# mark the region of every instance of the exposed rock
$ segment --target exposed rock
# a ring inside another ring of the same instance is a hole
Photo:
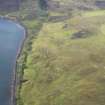
[[[90,36],[91,34],[92,33],[86,30],[82,30],[84,31],[80,31],[78,32],[73,34],[71,38],[72,39],[73,39],[86,38]]]

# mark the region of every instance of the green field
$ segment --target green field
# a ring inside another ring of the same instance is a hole
[[[105,18],[105,11],[103,10],[96,10],[94,11],[88,11],[84,13],[83,11],[81,15],[76,15],[63,21],[55,22],[48,21],[44,23],[39,33],[37,38],[32,40],[32,49],[29,54],[27,58],[26,67],[24,71],[24,75],[23,79],[28,81],[22,84],[21,93],[20,92],[21,99],[24,104],[22,105],[104,105],[105,103],[105,95],[104,91],[105,85]]]

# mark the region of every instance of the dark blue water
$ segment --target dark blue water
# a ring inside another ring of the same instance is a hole
[[[16,60],[16,56],[19,49],[24,38],[24,28],[11,21],[7,20],[0,20],[0,105],[9,105],[11,96],[11,84],[13,73],[14,63]]]
[[[95,2],[96,6],[102,9],[105,9],[105,1],[103,0],[99,0],[101,1],[97,1]]]

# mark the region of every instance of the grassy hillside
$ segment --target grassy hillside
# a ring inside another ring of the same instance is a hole
[[[50,0],[50,2],[44,2],[49,0],[41,0],[22,0],[21,9],[18,11],[8,13],[0,11],[0,14],[11,17],[16,17],[26,27],[27,31],[27,35],[22,52],[17,62],[17,69],[19,80],[19,85],[17,88],[17,105],[105,105],[105,95],[104,91],[105,83],[105,9],[100,9],[94,5],[96,0]]]
[[[37,32],[37,38],[33,38],[31,48],[32,48],[27,57],[27,59],[25,65],[23,80],[26,80],[22,84],[20,95],[22,104],[20,105],[104,105],[105,103],[105,95],[104,91],[105,83],[105,47],[104,49],[105,41],[105,10],[95,9],[97,10],[85,11],[79,11],[72,12],[72,15],[67,13],[57,12],[59,11],[49,11],[49,14],[48,19],[43,25],[38,34]],[[62,0],[61,2],[67,2],[63,0]]]

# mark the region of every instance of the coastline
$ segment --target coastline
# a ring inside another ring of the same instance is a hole
[[[9,100],[9,105],[17,105],[19,101],[20,102],[21,101],[21,97],[19,92],[21,91],[21,79],[24,77],[20,78],[21,76],[21,70],[19,69],[20,65],[20,62],[17,61],[20,60],[21,57],[24,52],[24,47],[25,45],[28,46],[28,42],[31,42],[31,37],[29,36],[35,36],[36,38],[36,34],[34,35],[30,35],[32,34],[32,30],[34,29],[30,29],[30,27],[26,24],[23,22],[28,21],[31,23],[30,20],[31,17],[32,19],[32,21],[36,21],[39,23],[37,23],[32,27],[36,27],[37,29],[38,30],[34,32],[37,33],[38,33],[40,29],[42,26],[42,22],[40,22],[44,19],[40,18],[39,19],[41,13],[35,14],[33,13],[38,10],[33,11],[33,9],[40,9],[36,7],[36,4],[35,7],[31,10],[30,11],[30,6],[34,5],[34,3],[38,4],[38,2],[36,1],[27,1],[22,3],[26,5],[28,4],[28,6],[27,7],[22,5],[22,6],[19,7],[23,10],[18,10],[13,13],[11,11],[9,12],[3,12],[3,14],[1,10],[1,13],[0,18],[6,20],[16,23],[18,26],[19,24],[19,28],[21,25],[24,29],[24,39],[23,37],[19,44],[18,50],[16,54],[16,56],[13,62],[13,65],[12,70],[13,70],[11,74],[11,79],[10,83],[11,81],[10,87],[11,85],[10,90],[11,88],[10,92],[11,96]],[[29,12],[26,11],[25,8],[28,8]],[[24,61],[24,59],[22,62],[22,66]],[[31,31],[31,33],[29,33],[27,32]],[[31,4],[28,2],[32,2]],[[22,74],[24,71],[23,69]],[[26,40],[29,39],[29,41]],[[22,15],[24,14],[25,16]],[[25,10],[25,14],[24,12]],[[18,13],[19,12],[21,13]]]
[[[15,21],[9,18],[5,18],[5,19],[10,21],[14,23],[16,23],[17,27],[22,28],[23,28],[24,32],[23,34],[23,38],[19,44],[19,47],[17,52],[16,57],[14,61],[13,67],[13,71],[11,75],[11,94],[10,101],[10,105],[16,105],[16,91],[19,80],[19,78],[17,76],[17,59],[19,58],[24,45],[25,40],[27,36],[27,30],[25,26],[19,21],[17,20]]]

